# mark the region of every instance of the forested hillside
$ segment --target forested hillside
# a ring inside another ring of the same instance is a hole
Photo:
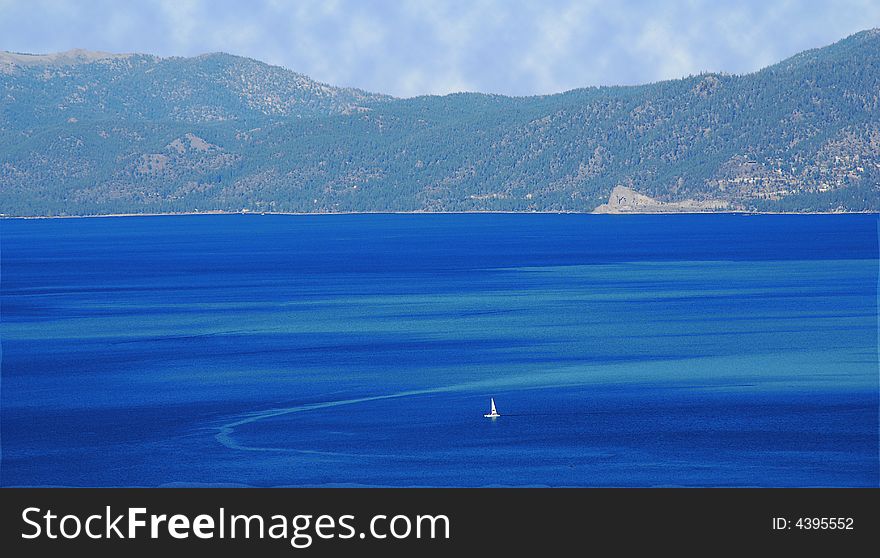
[[[515,98],[472,93],[400,99],[321,84],[288,70],[225,54],[179,58],[75,52],[44,56],[1,53],[0,63],[0,214],[45,215],[198,211],[456,211],[463,210],[590,211],[606,201],[614,186],[623,186],[662,202],[712,202],[711,207],[755,211],[861,211],[880,208],[880,30],[869,30],[748,75],[706,74],[643,86],[590,88],[548,96]]]

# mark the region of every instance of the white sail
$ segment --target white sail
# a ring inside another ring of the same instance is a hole
[[[490,413],[483,415],[484,417],[489,418],[496,418],[500,416],[497,412],[494,400],[494,398],[490,398],[491,404],[491,409]]]

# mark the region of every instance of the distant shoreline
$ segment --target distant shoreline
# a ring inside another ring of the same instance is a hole
[[[880,211],[816,212],[795,212],[705,211],[609,212],[547,211],[371,211],[333,212],[247,212],[208,211],[204,212],[131,213],[101,214],[92,215],[24,216],[4,215],[0,214],[0,220],[86,219],[95,218],[196,216],[227,215],[258,216],[330,216],[353,215],[449,215],[482,214],[563,215],[607,215],[611,216],[632,215],[759,215],[880,215]]]

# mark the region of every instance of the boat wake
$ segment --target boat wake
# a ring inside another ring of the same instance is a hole
[[[365,457],[370,455],[359,453],[355,454],[290,448],[250,446],[239,442],[235,436],[236,430],[242,426],[273,418],[292,414],[370,402],[441,393],[495,391],[517,389],[540,389],[585,384],[589,377],[584,367],[566,367],[538,374],[524,374],[500,378],[421,389],[407,390],[393,393],[277,408],[264,410],[245,415],[216,428],[215,440],[231,450],[274,452],[293,452],[302,454]],[[505,416],[518,416],[513,414]]]
[[[272,418],[290,414],[368,402],[437,393],[456,391],[461,386],[452,386],[417,390],[411,390],[388,394],[302,405],[266,410],[250,414],[238,420],[220,426],[214,439],[229,449],[247,451],[290,452],[309,454],[364,457],[364,454],[350,454],[335,452],[326,452],[291,448],[263,447],[250,446],[239,443],[234,437],[235,430],[241,426]]]

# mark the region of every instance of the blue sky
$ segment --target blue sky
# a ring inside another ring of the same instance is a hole
[[[865,28],[880,27],[880,0],[795,1],[659,0],[448,0],[319,0],[166,0],[144,1],[90,0],[0,0],[0,50],[45,53],[74,48],[187,56],[216,51],[226,51],[281,65],[328,83],[403,96],[469,91],[522,95],[552,93],[583,86],[644,83],[706,71],[751,72],[805,49],[826,45]]]

